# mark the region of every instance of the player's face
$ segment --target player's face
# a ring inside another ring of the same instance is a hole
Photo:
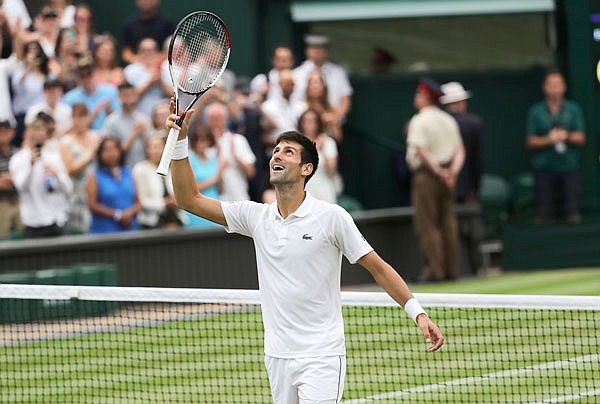
[[[301,176],[303,166],[301,158],[301,145],[294,142],[283,141],[275,146],[270,162],[270,182],[274,185],[279,185],[293,183],[300,181],[304,181]]]

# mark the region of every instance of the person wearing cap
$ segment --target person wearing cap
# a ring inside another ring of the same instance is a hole
[[[465,161],[457,179],[456,188],[456,200],[460,203],[467,203],[479,201],[479,193],[483,169],[483,145],[484,123],[481,117],[472,113],[468,112],[467,101],[472,96],[470,91],[466,91],[461,83],[457,82],[448,82],[441,86],[443,94],[440,98],[440,103],[444,105],[445,109],[454,117],[458,124],[463,142],[465,151]]]
[[[53,117],[56,123],[55,137],[59,137],[66,133],[72,126],[72,110],[70,106],[61,101],[63,94],[62,82],[52,79],[47,79],[44,84],[44,100],[31,106],[28,110],[25,116],[25,124],[30,124],[41,111]]]
[[[343,67],[330,61],[328,49],[329,41],[328,36],[313,34],[304,35],[304,40],[306,45],[305,54],[307,59],[298,67],[294,70],[295,88],[292,98],[302,100],[305,98],[308,81],[310,74],[315,70],[319,70],[324,78],[328,89],[328,97],[330,103],[336,111],[337,120],[342,123],[350,110],[351,104],[351,98],[353,91],[347,74]]]
[[[389,52],[384,49],[379,47],[374,47],[372,57],[370,63],[370,72],[376,74],[389,73],[393,64],[396,63],[396,58]]]
[[[86,58],[82,58],[79,62],[77,71],[79,82],[78,86],[69,91],[63,96],[62,101],[71,107],[77,103],[84,103],[90,112],[92,119],[92,123],[90,129],[97,131],[103,128],[107,115],[121,108],[117,90],[114,86],[107,84],[96,84],[93,77],[93,66],[90,59]]]
[[[562,197],[565,219],[572,224],[580,223],[582,219],[579,210],[578,194],[580,189],[579,168],[580,152],[586,141],[584,116],[580,106],[575,102],[565,98],[567,87],[564,77],[560,71],[552,69],[545,74],[543,82],[543,91],[545,95],[545,99],[534,104],[529,110],[526,129],[527,136],[526,141],[527,148],[531,150],[531,165],[534,171],[535,185],[535,199],[538,222],[548,222],[555,218],[555,205],[557,197]]]
[[[443,93],[438,83],[429,78],[422,78],[419,83],[414,98],[414,105],[418,111],[409,122],[407,132],[407,163],[413,173],[411,185],[411,195],[414,212],[414,227],[425,262],[422,281],[438,281],[457,278],[459,274],[458,267],[459,244],[458,239],[458,226],[454,211],[454,196],[456,181],[464,160],[464,149],[458,125],[452,116],[438,107],[438,102]]]
[[[18,150],[11,142],[15,134],[13,124],[7,120],[2,120],[0,123],[0,240],[7,238],[12,231],[20,230],[22,226],[20,218],[18,194],[9,171],[9,163],[10,159]]]

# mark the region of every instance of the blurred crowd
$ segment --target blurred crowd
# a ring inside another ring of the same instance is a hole
[[[159,228],[208,227],[211,223],[177,209],[169,176],[163,178],[155,174],[166,136],[165,123],[173,93],[166,54],[175,23],[159,12],[160,0],[136,0],[137,14],[125,19],[121,35],[95,32],[92,8],[84,4],[72,4],[67,0],[50,0],[39,10],[28,10],[22,0],[4,0],[0,15],[0,238],[43,237],[71,234],[99,233]],[[297,129],[316,142],[322,163],[307,188],[315,197],[335,204],[343,188],[338,152],[343,141],[342,125],[350,109],[352,90],[346,72],[328,59],[328,38],[318,35],[306,35],[306,60],[297,65],[290,47],[280,46],[273,51],[271,71],[250,78],[226,70],[215,86],[197,102],[190,132],[190,161],[201,193],[223,200],[251,200],[271,203],[275,198],[268,182],[268,162],[277,134]]]
[[[170,179],[154,174],[163,150],[172,86],[166,54],[175,23],[159,12],[160,0],[135,0],[137,13],[125,19],[120,34],[95,32],[93,10],[85,4],[73,4],[68,0],[49,0],[38,10],[28,10],[23,0],[3,0],[0,12],[0,239],[125,231],[156,228],[209,227],[212,223],[177,209]],[[190,130],[190,161],[200,192],[223,201],[246,200],[273,203],[275,196],[268,180],[268,163],[277,134],[295,129],[315,141],[320,156],[320,166],[306,188],[314,197],[335,204],[343,191],[341,150],[344,140],[344,124],[351,107],[353,91],[345,69],[329,60],[329,41],[325,35],[305,34],[305,59],[298,62],[289,46],[276,46],[271,57],[271,69],[254,77],[239,76],[227,69],[213,88],[199,99]],[[446,240],[448,234],[457,234],[452,203],[478,202],[483,172],[483,120],[467,111],[466,102],[472,95],[458,82],[441,85],[425,77],[415,91],[415,115],[406,126],[407,153],[397,161],[398,178],[404,181],[417,216],[416,231],[424,251],[438,251],[437,257],[427,257],[429,279],[456,278],[456,268],[437,269],[430,262],[456,262],[454,255],[443,252],[455,251],[456,237]],[[532,151],[532,165],[536,181],[536,204],[539,221],[552,221],[556,196],[565,201],[565,217],[574,224],[581,221],[577,202],[579,149],[585,144],[585,126],[579,105],[565,99],[566,85],[561,72],[549,72],[543,83],[544,100],[532,107],[527,122],[525,145]],[[372,73],[388,72],[394,58],[386,50],[375,48]]]

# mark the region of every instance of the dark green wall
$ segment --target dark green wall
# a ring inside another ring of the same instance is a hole
[[[355,77],[352,81],[354,87],[353,108],[346,127],[346,148],[345,152],[346,186],[347,192],[363,201],[365,207],[372,208],[395,206],[402,203],[402,192],[393,175],[394,155],[404,149],[404,127],[414,113],[413,98],[419,76],[415,75],[376,77]],[[483,118],[486,124],[484,144],[485,172],[501,175],[508,180],[518,173],[528,169],[528,155],[524,146],[526,113],[530,105],[542,97],[540,86],[543,72],[542,67],[522,70],[501,71],[433,73],[429,75],[441,83],[453,80],[461,81],[465,87],[473,92],[473,97],[469,102],[469,109]]]

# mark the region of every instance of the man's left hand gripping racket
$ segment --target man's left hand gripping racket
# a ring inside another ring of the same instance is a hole
[[[213,87],[224,71],[228,62],[230,51],[230,39],[228,31],[222,20],[214,14],[199,10],[188,15],[179,22],[170,41],[168,52],[169,70],[173,87],[175,103],[175,113],[179,112],[179,91],[195,97],[189,104],[177,122],[180,127],[185,115],[199,98],[203,94]],[[179,132],[178,130],[170,129],[160,163],[156,172],[163,176],[167,174]]]

